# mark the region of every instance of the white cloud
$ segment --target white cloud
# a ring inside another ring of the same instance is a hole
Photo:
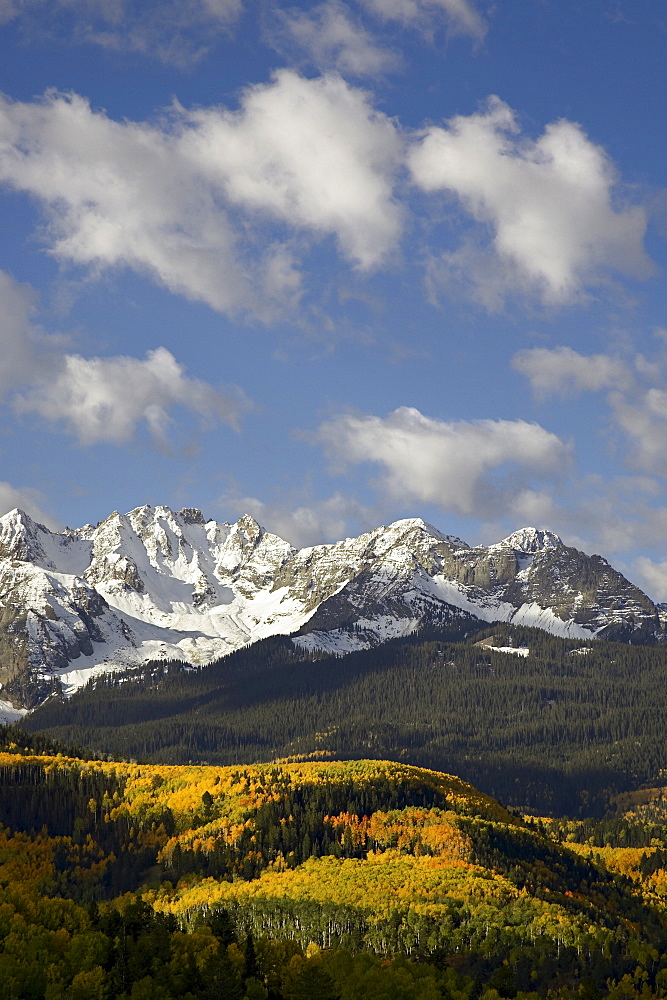
[[[323,422],[313,438],[342,469],[351,464],[374,463],[383,468],[379,488],[391,498],[407,502],[417,501],[435,504],[443,509],[467,515],[504,516],[509,512],[517,496],[523,495],[533,479],[557,480],[569,461],[569,447],[555,435],[536,424],[523,421],[491,420],[445,422],[425,416],[415,408],[401,407],[385,418],[368,415],[344,414]]]
[[[497,313],[503,310],[508,289],[519,290],[523,289],[523,281],[514,269],[487,248],[476,245],[473,239],[466,237],[457,250],[427,255],[425,259],[425,281],[429,302],[436,307],[439,303],[442,291],[450,298],[459,298],[462,290],[466,296],[479,304],[489,313]]]
[[[234,232],[224,212],[219,209],[210,189],[199,184],[196,172],[184,163],[170,134],[149,126],[117,123],[92,110],[85,100],[76,96],[50,95],[39,104],[0,102],[0,180],[32,195],[47,209],[50,226],[48,233],[51,251],[58,259],[96,269],[125,266],[148,273],[175,292],[206,301],[215,309],[239,309],[250,302],[249,282],[236,260]]]
[[[0,0],[0,25],[6,24],[15,19],[18,15],[18,9],[13,0]]]
[[[512,360],[512,367],[528,378],[533,391],[537,396],[544,397],[552,394],[573,395],[586,391],[599,391],[605,389],[630,387],[634,379],[628,365],[622,359],[603,354],[585,356],[568,347],[561,346],[554,349],[538,348],[528,349],[517,352]]]
[[[183,367],[164,346],[149,352],[145,360],[129,357],[86,358],[63,352],[61,337],[47,335],[34,325],[35,297],[29,286],[18,285],[9,274],[0,271],[0,345],[3,363],[0,367],[0,398],[12,394],[14,407],[21,413],[34,412],[55,423],[61,423],[85,445],[101,442],[124,443],[133,437],[139,424],[145,422],[155,442],[165,447],[172,422],[170,414],[174,407],[181,406],[198,416],[203,424],[221,421],[235,428],[239,417],[250,405],[240,388],[218,390],[208,383],[186,375]]]
[[[183,136],[182,147],[213,186],[223,191],[232,203],[263,213],[318,234],[336,236],[344,253],[363,269],[377,265],[396,242],[400,231],[400,210],[392,199],[392,178],[402,151],[396,129],[387,117],[371,108],[368,96],[334,74],[308,81],[290,70],[277,72],[273,85],[249,87],[244,96],[242,110],[235,114],[216,109],[193,112],[189,117],[190,128]]]
[[[512,512],[515,523],[519,525],[528,525],[538,527],[549,527],[555,524],[558,510],[558,505],[552,493],[544,490],[537,490],[528,488],[519,492],[514,499],[512,505]]]
[[[363,77],[376,77],[398,69],[401,65],[401,58],[396,53],[381,47],[360,22],[352,17],[349,7],[338,0],[330,0],[305,11],[294,7],[276,11],[276,27],[271,36],[271,43],[280,51],[288,54],[295,49],[306,54],[309,61],[321,71],[337,70],[344,75]]]
[[[653,506],[639,493],[631,497],[626,497],[619,501],[613,482],[611,487],[601,491],[600,497],[588,501],[584,507],[585,516],[582,520],[588,535],[594,542],[598,550],[607,554],[631,553],[639,548],[647,549],[653,553],[666,551],[662,541],[667,535],[667,507]]]
[[[67,429],[84,445],[106,442],[121,444],[133,438],[140,422],[145,422],[155,442],[162,446],[168,444],[168,432],[172,421],[170,413],[174,406],[183,406],[207,422],[219,420],[236,427],[240,408],[244,408],[244,399],[238,391],[236,396],[216,390],[209,383],[184,375],[184,369],[167,349],[161,347],[149,352],[145,360],[123,356],[87,359],[77,355],[64,355],[53,373],[41,379],[24,395],[17,397],[15,404],[19,412],[34,412],[55,423],[62,421]]]
[[[20,285],[6,272],[0,271],[0,348],[2,359],[0,366],[0,398],[17,385],[23,383],[32,375],[36,362],[36,342],[39,333],[33,328],[32,317],[35,310],[33,289],[26,285]]]
[[[337,492],[328,498],[294,506],[288,503],[266,503],[252,497],[225,497],[222,502],[226,508],[232,508],[239,515],[249,513],[264,527],[299,548],[339,540],[349,535],[351,522],[355,525],[354,531],[362,530],[376,526],[375,513],[354,499]]]
[[[623,573],[631,572],[620,562],[626,554],[644,550],[656,555],[667,553],[667,507],[658,505],[663,492],[660,482],[650,476],[619,476],[609,479],[591,474],[569,478],[549,491],[527,491],[517,496],[511,511],[512,525],[531,524],[547,527],[557,532],[567,544],[590,553],[596,552],[605,556]],[[647,586],[646,577],[640,577],[633,562],[631,580]],[[498,538],[496,526],[494,534],[485,533],[489,539]],[[648,592],[655,597],[654,589]]]
[[[19,0],[0,0],[0,22],[18,21],[25,35],[49,32],[58,37],[67,37],[69,42],[92,44],[109,49],[137,52],[175,66],[184,67],[196,62],[209,52],[216,40],[238,20],[242,10],[241,0]]]
[[[539,140],[521,139],[515,115],[508,106],[493,96],[484,112],[452,118],[445,127],[431,127],[408,155],[414,182],[426,192],[446,191],[456,196],[475,221],[493,229],[491,250],[465,243],[460,251],[442,257],[445,268],[473,268],[472,289],[488,308],[497,307],[499,297],[518,290],[536,293],[546,304],[557,305],[577,300],[587,284],[601,282],[607,268],[626,274],[646,276],[652,268],[642,246],[647,216],[641,207],[615,207],[617,177],[604,150],[589,140],[579,125],[562,119],[547,126]]]
[[[638,583],[656,602],[667,602],[667,561],[656,562],[646,557],[639,557],[632,563],[632,573]]]
[[[288,244],[294,233],[319,238],[335,235],[345,255],[361,267],[375,266],[398,239],[401,215],[391,196],[392,177],[400,147],[393,124],[371,108],[366,95],[335,76],[309,80],[284,70],[268,85],[249,88],[236,114],[219,108],[188,113],[179,106],[162,126],[113,121],[78,96],[50,94],[38,104],[0,101],[0,181],[37,198],[47,212],[50,250],[58,259],[96,271],[126,266],[148,274],[172,291],[203,302],[224,313],[248,310],[265,319],[298,298],[300,278]],[[278,220],[288,232],[282,242],[266,232],[266,219]]]
[[[629,439],[630,443],[627,460],[631,466],[653,475],[667,477],[667,390],[656,388],[651,388],[645,391],[641,391],[630,397],[619,392],[609,393],[608,400],[614,421]]]
[[[637,354],[631,363],[621,358],[603,354],[585,356],[567,347],[553,349],[537,348],[517,352],[512,361],[513,367],[527,377],[537,397],[546,397],[553,394],[572,395],[586,391],[607,391],[605,399],[609,408],[610,425],[621,431],[626,440],[626,463],[631,467],[654,476],[667,477],[667,394],[664,357],[653,361]]]
[[[59,530],[61,525],[43,509],[45,499],[40,491],[28,487],[16,488],[6,481],[0,481],[0,517],[16,508],[20,508],[36,521],[45,525],[53,530]]]
[[[480,41],[486,33],[486,23],[472,4],[464,0],[360,0],[364,5],[380,18],[398,22],[405,27],[415,28],[428,34],[439,28],[443,22],[450,31],[469,35]]]

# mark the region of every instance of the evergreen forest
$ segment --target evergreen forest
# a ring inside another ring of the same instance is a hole
[[[24,727],[85,751],[145,762],[230,764],[269,761],[277,758],[390,759],[454,773],[515,808],[553,816],[604,816],[616,794],[659,780],[667,764],[663,722],[667,715],[667,649],[599,641],[563,640],[540,630],[501,624],[472,628],[469,622],[382,644],[376,648],[336,657],[301,650],[287,637],[270,638],[197,670],[176,662],[154,662],[139,673],[113,674],[93,682],[66,702],[55,696],[25,720]],[[529,648],[527,657],[491,647]]]
[[[303,651],[287,637],[273,637],[202,668],[162,662],[95,680],[68,701],[54,696],[18,726],[0,727],[0,995],[3,1000],[616,1000],[667,1000],[667,763],[664,738],[666,649],[592,641],[563,640],[535,629],[458,623],[341,657]]]

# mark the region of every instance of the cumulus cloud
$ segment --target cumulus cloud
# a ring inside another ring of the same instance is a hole
[[[536,424],[523,421],[491,420],[446,422],[425,416],[415,408],[401,407],[385,418],[348,413],[334,417],[321,425],[313,438],[341,469],[351,464],[372,463],[382,467],[379,489],[388,497],[406,502],[415,501],[433,503],[443,509],[467,515],[483,516],[507,514],[516,498],[524,493],[534,479],[556,480],[569,462],[570,449],[561,439]]]
[[[226,508],[231,508],[239,514],[249,513],[264,527],[299,548],[339,540],[350,534],[350,525],[355,524],[354,532],[376,526],[376,516],[372,510],[353,498],[337,491],[330,497],[296,505],[285,502],[264,502],[254,497],[225,497],[223,501]]]
[[[622,553],[645,546],[656,538],[655,532],[667,525],[667,509],[653,506],[655,499],[654,484],[649,478],[634,476],[622,476],[607,480],[595,473],[571,479],[559,494],[553,496],[549,514],[549,523],[569,544],[588,552],[600,552],[606,555]]]
[[[667,580],[659,556],[666,553],[664,541],[667,536],[667,507],[660,505],[661,488],[654,478],[642,476],[625,476],[606,480],[596,475],[588,475],[570,482],[560,495],[545,500],[544,511],[548,518],[544,523],[560,534],[566,543],[589,553],[596,552],[611,560],[612,564],[656,600],[665,600],[664,584]],[[628,564],[623,563],[628,554],[635,557],[638,550],[648,551],[652,557],[636,557]]]
[[[16,488],[6,481],[0,481],[0,516],[1,516],[16,508],[20,508],[36,521],[45,525],[53,530],[59,530],[61,526],[52,516],[45,511],[43,506],[45,499],[40,491],[28,487]]]
[[[352,14],[348,6],[338,0],[331,0],[307,10],[292,7],[275,12],[275,27],[271,34],[271,43],[284,54],[301,53],[321,71],[337,70],[345,76],[376,77],[398,69],[402,65],[400,56],[378,44],[371,34]]]
[[[137,52],[178,67],[184,67],[196,62],[209,52],[215,41],[236,22],[242,11],[242,0],[13,0],[0,0],[0,24],[16,21],[26,35],[47,33],[79,43],[92,44],[108,49]]]
[[[18,15],[18,8],[14,0],[0,0],[0,25],[6,24],[15,19]]]
[[[84,446],[102,442],[122,444],[134,437],[138,424],[145,422],[154,440],[162,446],[167,446],[169,429],[173,421],[169,414],[174,406],[183,406],[206,421],[218,420],[236,427],[239,413],[245,401],[239,390],[235,396],[219,391],[206,382],[184,375],[184,369],[167,349],[161,347],[148,352],[145,360],[123,356],[87,359],[75,354],[63,356],[57,368],[46,378],[40,380],[25,394],[18,397],[15,404],[19,412],[34,412],[55,423],[61,422]]]
[[[585,391],[595,392],[605,390],[611,428],[621,432],[626,444],[625,462],[631,467],[651,476],[667,477],[667,381],[666,360],[663,355],[651,360],[640,354],[629,360],[607,354],[583,355],[566,346],[553,349],[537,348],[520,351],[513,357],[512,366],[528,379],[536,396],[545,398],[551,395],[572,396]]]
[[[529,460],[522,476],[488,485],[494,470],[484,458],[472,472],[475,485],[458,492],[452,479],[458,470],[449,461],[450,448],[420,435],[420,422],[412,427],[400,410],[385,419],[357,416],[351,425],[346,416],[325,423],[316,436],[342,472],[346,465],[374,461],[383,468],[375,506],[365,506],[353,497],[337,492],[323,501],[265,503],[256,498],[237,495],[220,500],[238,515],[249,512],[264,526],[299,547],[331,541],[372,528],[395,517],[414,503],[413,514],[420,514],[419,504],[431,503],[447,513],[481,517],[468,542],[489,544],[520,527],[531,525],[556,531],[565,543],[589,553],[601,553],[655,600],[667,600],[667,563],[658,560],[667,550],[663,541],[667,536],[667,507],[659,505],[663,488],[654,476],[618,476],[608,480],[596,474],[578,475],[569,464],[569,449],[552,436],[545,439],[545,457],[553,446],[557,466],[544,472],[542,463]],[[420,450],[419,469],[411,482],[403,460],[406,452]],[[441,428],[455,426],[425,418],[429,432],[447,439]],[[402,440],[395,455],[387,456],[385,449],[397,448],[397,424],[401,425]],[[479,424],[458,425],[464,435]],[[371,450],[380,441],[381,457],[374,458]],[[635,556],[641,550],[651,552],[652,558]],[[470,450],[477,448],[477,440],[467,438]],[[357,447],[347,462],[352,438]],[[626,565],[623,560],[629,553],[635,560]],[[502,422],[482,421],[482,427]],[[446,532],[453,529],[445,522],[441,526]],[[506,464],[515,458],[504,456]]]
[[[209,54],[220,37],[232,30],[242,15],[244,6],[241,0],[79,0],[0,0],[0,25],[15,22],[25,38],[44,37],[67,39],[68,43],[95,45],[106,49],[140,54],[179,68],[187,68]],[[275,23],[270,39],[282,51],[289,38],[307,53],[319,68],[334,68],[353,75],[378,75],[397,68],[401,61],[394,53],[382,48],[341,0],[326,0],[312,10],[301,10],[296,4],[284,11],[278,3],[271,4],[274,21],[282,22],[287,31],[276,34]],[[486,23],[469,0],[357,0],[364,10],[384,22],[392,22],[430,37],[443,27],[449,34],[465,34],[478,41],[486,34]]]
[[[486,23],[472,4],[464,0],[360,0],[364,5],[377,16],[385,20],[398,22],[405,27],[415,28],[428,35],[444,24],[451,32],[466,34],[480,41],[486,33]]]
[[[333,74],[308,81],[290,70],[277,72],[273,85],[251,87],[245,93],[241,112],[233,113],[208,108],[189,115],[190,127],[183,137],[181,145],[211,184],[223,191],[232,203],[264,213],[322,235],[335,234],[344,253],[363,269],[377,265],[396,242],[400,229],[400,211],[392,199],[392,180],[402,149],[395,127],[388,118],[372,109],[368,95]]]
[[[605,354],[583,355],[566,346],[553,349],[537,348],[520,351],[513,357],[512,366],[528,379],[536,396],[545,398],[551,395],[571,396],[583,392],[606,391],[605,401],[609,409],[610,426],[621,433],[626,443],[625,461],[631,467],[652,476],[667,477],[667,375],[664,356],[651,361],[639,353],[631,360]]]
[[[48,241],[52,252],[58,259],[98,270],[121,265],[148,273],[172,290],[220,309],[238,309],[249,301],[248,281],[236,258],[234,232],[224,212],[217,207],[211,190],[198,185],[196,173],[183,162],[169,133],[149,126],[115,122],[91,110],[87,101],[74,95],[50,95],[39,104],[0,102],[0,179],[15,188],[29,193],[44,205],[49,219]]]
[[[617,176],[604,150],[589,139],[579,125],[564,119],[548,125],[538,140],[522,139],[514,112],[497,97],[491,97],[484,112],[452,118],[444,127],[431,127],[408,154],[413,180],[424,192],[445,192],[455,196],[475,222],[491,227],[493,238],[490,248],[465,240],[460,250],[445,255],[441,262],[446,271],[468,271],[473,292],[490,309],[496,308],[501,298],[517,288],[537,294],[546,305],[559,305],[577,300],[587,285],[604,280],[606,269],[642,277],[652,270],[643,247],[647,213],[639,206],[616,206]]]
[[[32,318],[35,311],[35,296],[33,291],[28,285],[20,285],[6,272],[0,271],[0,347],[2,354],[2,363],[0,367],[0,398],[17,385],[27,380],[33,372],[36,363],[38,332],[33,326]]]
[[[656,602],[667,602],[667,561],[656,562],[646,557],[639,557],[633,561],[632,568],[633,577],[638,583]]]
[[[613,419],[629,440],[630,444],[627,459],[631,466],[653,475],[667,477],[667,390],[660,388],[652,388],[636,392],[632,397],[619,392],[610,392],[608,399]]]
[[[0,271],[0,344],[3,362],[0,368],[0,397],[10,396],[15,409],[22,413],[36,413],[55,424],[60,424],[84,445],[106,442],[121,444],[130,440],[142,421],[146,424],[154,441],[165,448],[173,421],[169,413],[176,407],[183,407],[198,417],[203,426],[218,420],[236,428],[240,416],[250,405],[242,391],[234,386],[223,390],[185,374],[185,370],[164,346],[148,352],[145,360],[124,356],[89,358],[63,351],[60,337],[46,335],[34,322],[35,309],[33,289],[17,284],[10,275]]]
[[[527,349],[517,352],[512,361],[512,367],[528,378],[534,394],[541,397],[556,394],[563,396],[578,394],[585,391],[599,391],[605,389],[628,387],[633,381],[632,373],[624,360],[604,354],[584,355],[568,347],[561,346],[554,349],[540,348]]]
[[[148,274],[173,292],[204,302],[223,313],[250,310],[264,319],[299,296],[300,276],[288,243],[295,233],[315,238],[336,237],[343,253],[362,269],[376,265],[396,241],[400,230],[400,212],[392,198],[392,177],[401,144],[389,119],[373,110],[365,93],[350,86],[336,75],[308,81],[289,71],[282,71],[271,84],[249,88],[237,113],[220,108],[188,112],[177,106],[161,125],[113,121],[76,95],[51,94],[35,104],[0,100],[0,181],[37,199],[47,212],[49,249],[57,259],[95,271],[124,266]],[[284,240],[267,237],[266,219],[283,224]]]

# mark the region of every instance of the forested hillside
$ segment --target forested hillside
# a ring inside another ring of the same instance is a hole
[[[663,726],[667,705],[667,649],[605,642],[562,640],[540,630],[501,625],[474,628],[468,623],[340,657],[301,651],[287,638],[271,638],[198,670],[176,663],[150,665],[142,675],[122,674],[95,682],[67,702],[55,697],[24,721],[30,732],[42,731],[62,741],[121,758],[170,763],[203,762],[220,764],[243,763],[293,756],[394,759],[456,773],[510,805],[544,814],[603,815],[614,795],[655,780],[667,763]],[[528,647],[526,657],[490,647]]]
[[[18,746],[5,730],[0,767],[0,971],[3,1000],[189,1000],[225,997],[243,1000],[475,1000],[562,998],[626,1000],[667,996],[667,826],[632,811],[586,823],[520,817],[456,777],[400,764],[374,761],[275,763],[251,766],[163,766],[89,760],[43,754],[44,745]]]

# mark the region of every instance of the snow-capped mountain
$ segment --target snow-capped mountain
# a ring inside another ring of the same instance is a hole
[[[100,524],[55,534],[17,509],[0,518],[0,680],[3,696],[20,708],[32,708],[54,689],[70,693],[96,673],[165,657],[201,664],[269,635],[294,633],[298,644],[338,652],[367,647],[413,631],[421,625],[459,618],[531,624],[565,637],[603,636],[631,642],[663,641],[664,627],[655,604],[599,556],[590,557],[564,545],[554,533],[526,527],[491,547],[473,547],[417,519],[402,520],[344,541],[297,550],[246,515],[233,524],[206,521],[198,510],[143,506],[123,515],[116,512]]]

